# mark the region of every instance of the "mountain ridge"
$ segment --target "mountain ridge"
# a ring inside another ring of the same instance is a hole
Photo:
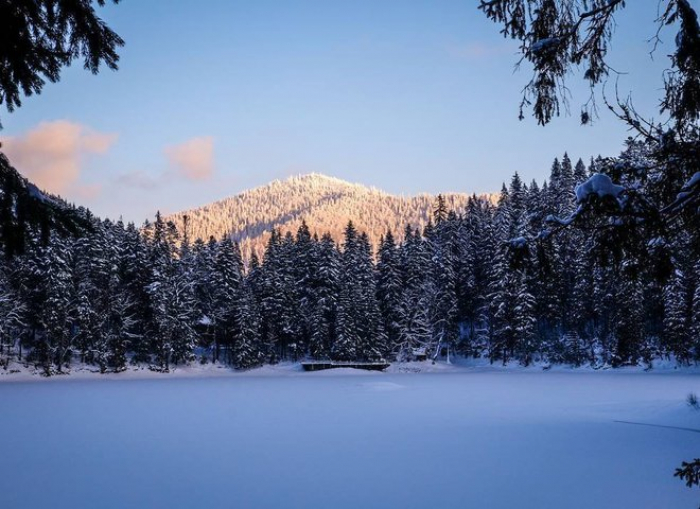
[[[377,188],[318,173],[308,173],[275,180],[268,183],[210,203],[165,216],[166,220],[173,221],[181,232],[186,231],[190,241],[199,238],[206,241],[212,236],[218,239],[228,236],[240,244],[243,256],[247,259],[253,254],[261,255],[272,229],[295,233],[302,221],[306,222],[312,232],[320,236],[329,232],[336,242],[340,242],[342,231],[351,219],[359,231],[366,231],[372,244],[376,245],[380,237],[390,229],[400,239],[406,226],[422,229],[432,215],[437,196],[429,193],[421,193],[414,195],[396,195]],[[473,194],[449,192],[442,194],[448,209],[461,213]],[[482,194],[477,196],[491,200],[494,195]]]

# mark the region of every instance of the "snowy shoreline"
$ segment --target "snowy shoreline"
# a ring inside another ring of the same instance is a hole
[[[610,373],[669,374],[700,375],[700,365],[680,366],[671,361],[653,363],[651,370],[644,366],[631,366],[614,368],[607,366],[602,367],[534,364],[526,367],[514,362],[505,366],[498,363],[490,364],[487,359],[459,359],[453,363],[425,361],[419,362],[392,363],[385,371],[371,371],[349,368],[342,368],[311,372],[304,372],[300,363],[285,362],[274,365],[267,365],[247,370],[236,370],[225,364],[214,363],[176,366],[168,372],[153,370],[144,365],[128,366],[125,371],[100,373],[96,366],[76,364],[67,372],[46,377],[41,370],[27,364],[14,362],[9,365],[7,369],[0,369],[0,383],[117,380],[159,380],[260,377],[315,377],[430,374],[509,373]]]

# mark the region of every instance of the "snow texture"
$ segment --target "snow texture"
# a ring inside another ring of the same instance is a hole
[[[546,223],[554,224],[562,226],[568,226],[572,224],[574,220],[575,216],[576,215],[572,215],[565,219],[560,218],[554,215],[549,214],[545,219]]]
[[[527,247],[527,243],[528,243],[526,238],[521,236],[510,240],[510,244],[512,248],[517,249],[523,249]]]
[[[51,201],[43,194],[34,184],[28,183],[27,184],[27,189],[30,195],[40,201],[44,202]]]
[[[535,53],[540,52],[551,49],[560,43],[561,39],[558,37],[549,37],[547,38],[540,39],[534,42],[531,46],[531,51]]]
[[[700,439],[700,415],[684,403],[688,392],[700,393],[700,379],[692,372],[601,372],[519,369],[501,371],[484,367],[470,369],[427,362],[393,366],[393,373],[375,373],[346,369],[304,374],[295,366],[270,367],[224,378],[137,380],[55,378],[46,383],[0,383],[0,436],[4,437],[0,471],[2,507],[20,509],[40,507],[122,509],[127,507],[170,508],[399,508],[518,508],[617,509],[622,507],[696,509],[698,493],[671,476],[682,460],[696,458]]]
[[[677,195],[673,203],[669,205],[668,210],[677,210],[684,207],[696,196],[700,193],[700,172],[696,172],[683,186],[681,190]]]
[[[613,183],[609,176],[598,173],[593,175],[587,180],[576,187],[575,191],[577,202],[580,203],[585,201],[592,195],[596,195],[601,198],[606,196],[610,196],[614,198],[618,198],[620,194],[624,191],[624,187]]]
[[[699,184],[700,184],[700,172],[696,172],[685,184],[682,189],[690,189]]]

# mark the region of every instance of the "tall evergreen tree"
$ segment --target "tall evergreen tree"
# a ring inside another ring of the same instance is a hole
[[[400,309],[402,298],[401,268],[399,262],[399,253],[392,232],[388,230],[385,237],[381,239],[378,256],[377,273],[377,298],[382,320],[382,325],[387,337],[387,351],[393,351],[398,347],[401,328],[400,317]]]

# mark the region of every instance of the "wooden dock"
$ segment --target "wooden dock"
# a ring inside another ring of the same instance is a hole
[[[372,362],[331,361],[306,361],[301,363],[304,371],[315,371],[339,368],[348,368],[369,370],[378,371],[382,371],[391,365],[387,362],[383,360],[382,361]]]

